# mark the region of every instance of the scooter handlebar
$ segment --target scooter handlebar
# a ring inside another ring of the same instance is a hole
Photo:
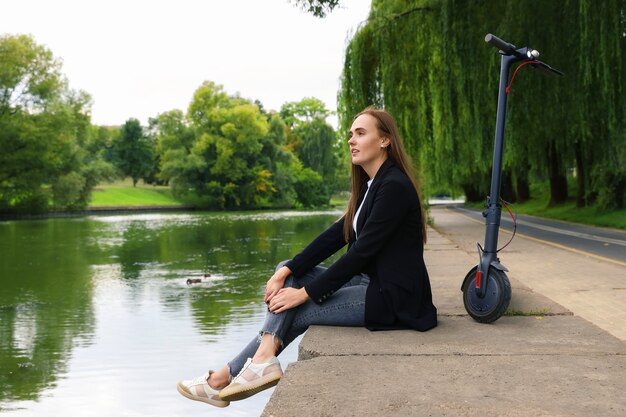
[[[513,53],[516,49],[515,46],[501,39],[494,35],[489,33],[485,37],[485,42],[497,48],[507,54]]]

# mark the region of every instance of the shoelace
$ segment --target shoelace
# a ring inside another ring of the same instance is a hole
[[[251,359],[247,361],[245,365],[240,371],[237,375],[233,380],[234,381],[236,381],[243,373],[252,363],[252,361]]]
[[[198,377],[191,381],[191,385],[195,385],[204,383],[207,384],[208,384],[207,380],[209,376],[209,373],[206,373],[205,375]]]

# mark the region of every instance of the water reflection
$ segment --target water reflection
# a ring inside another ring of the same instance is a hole
[[[176,393],[174,385],[179,378],[197,376],[211,366],[220,367],[255,334],[264,314],[264,307],[260,300],[263,285],[277,262],[291,256],[338,216],[339,212],[264,212],[255,213],[152,214],[0,223],[0,411],[4,415],[28,416],[77,415],[184,415],[190,412],[208,412],[206,405],[185,400]],[[259,415],[270,393],[266,393],[221,411],[222,415]],[[206,272],[212,275],[198,284],[187,286],[186,280]]]
[[[93,253],[85,242],[85,238],[90,232],[89,222],[75,221],[70,228],[55,222],[35,221],[22,223],[12,222],[0,225],[0,399],[35,399],[40,391],[54,385],[57,375],[66,371],[69,353],[74,346],[90,344],[94,329],[94,320],[91,296],[90,265]]]

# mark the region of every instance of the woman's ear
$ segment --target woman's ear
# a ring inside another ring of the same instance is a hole
[[[385,148],[389,146],[390,145],[390,141],[389,138],[385,137],[382,137],[381,140],[382,140],[381,144],[381,148]]]

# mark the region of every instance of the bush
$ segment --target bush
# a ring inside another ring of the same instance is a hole
[[[86,207],[86,202],[81,198],[83,193],[82,193],[85,186],[85,178],[76,172],[70,172],[70,173],[59,177],[52,187],[53,195],[53,204],[56,209],[80,209]]]
[[[613,172],[608,169],[603,165],[595,165],[591,172],[591,187],[595,196],[595,205],[602,210],[612,210],[624,207],[624,193],[626,185],[626,172],[622,171]]]
[[[14,214],[42,214],[48,211],[49,201],[49,194],[46,189],[42,188],[38,190],[31,190],[18,194],[20,195],[5,198],[9,196],[2,196],[3,198],[0,198],[0,212]]]
[[[320,174],[309,168],[305,168],[297,174],[297,179],[294,185],[298,200],[304,207],[315,207],[328,205],[330,200],[330,194],[326,185]]]

